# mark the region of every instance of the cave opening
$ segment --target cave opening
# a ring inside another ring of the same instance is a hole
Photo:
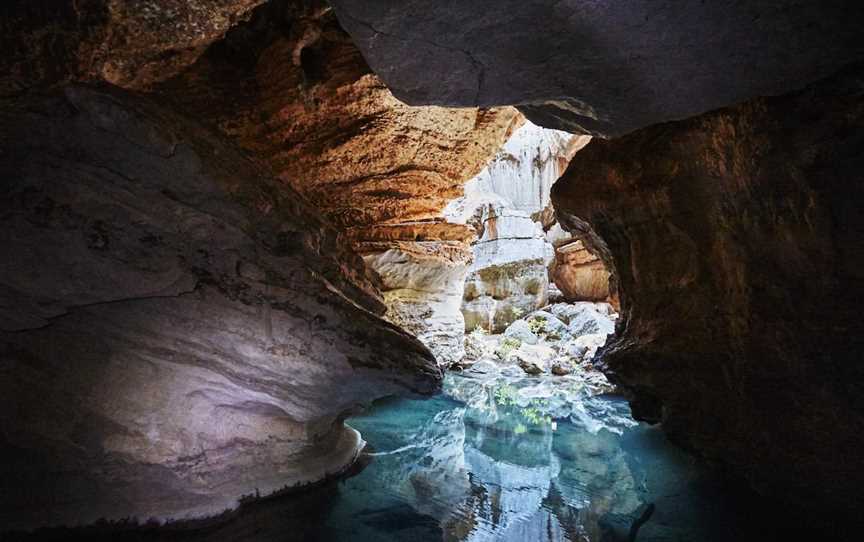
[[[568,216],[562,228],[550,198],[552,187],[591,138],[542,128],[523,118],[492,158],[441,211],[444,224],[468,226],[470,234],[459,240],[470,252],[441,262],[439,240],[416,239],[416,246],[366,255],[366,262],[382,275],[388,312],[384,316],[417,336],[435,355],[445,371],[443,393],[429,400],[388,399],[345,421],[369,442],[363,456],[371,460],[362,473],[346,481],[344,498],[334,505],[342,523],[330,525],[338,532],[347,525],[360,539],[389,539],[397,529],[419,539],[588,540],[624,539],[640,529],[644,536],[704,537],[730,518],[728,509],[706,518],[694,500],[708,498],[715,489],[710,473],[687,463],[686,455],[667,442],[658,428],[634,421],[625,398],[601,371],[601,349],[614,335],[619,308],[617,287],[603,260],[592,249],[599,243],[587,224]],[[356,501],[354,494],[375,498],[377,523],[362,519],[368,501]],[[395,503],[408,503],[411,509],[393,525],[387,524]],[[710,489],[690,487],[694,478],[703,481]]]
[[[858,539],[863,486],[862,264],[862,76],[864,3],[628,2],[448,2],[371,0],[109,1],[8,0],[0,9],[0,193],[0,539],[16,539],[471,541],[793,540],[806,526],[820,538]]]

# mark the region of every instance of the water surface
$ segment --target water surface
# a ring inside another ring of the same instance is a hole
[[[348,420],[373,447],[372,462],[358,475],[344,481],[324,523],[325,535],[335,540],[376,541],[540,541],[627,540],[633,531],[639,540],[736,540],[735,516],[711,476],[691,458],[667,442],[660,429],[631,421],[627,402],[612,395],[597,395],[577,377],[528,377],[517,370],[501,374],[447,375],[443,394],[428,400],[394,399],[377,404],[365,414]]]
[[[743,514],[741,504],[729,499],[709,472],[665,439],[661,429],[634,422],[624,399],[601,392],[609,386],[598,374],[530,377],[517,367],[481,362],[464,374],[447,374],[443,394],[425,400],[397,398],[381,401],[347,423],[359,430],[369,445],[358,463],[357,474],[291,495],[247,505],[229,521],[203,529],[166,528],[117,530],[118,526],[44,530],[34,536],[40,540],[143,540],[275,542],[296,541],[310,542],[543,541],[615,542],[628,540],[698,542],[776,539],[757,532],[744,518],[764,523],[761,513]]]

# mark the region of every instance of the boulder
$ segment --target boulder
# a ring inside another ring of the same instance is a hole
[[[581,337],[568,341],[561,350],[569,359],[577,363],[582,361],[586,356],[588,354],[589,348],[585,343],[584,337],[589,337],[587,336],[581,336]]]
[[[461,365],[469,365],[483,358],[492,354],[492,349],[490,349],[487,343],[485,334],[475,332],[464,334],[464,348],[465,354],[462,360],[458,360]]]
[[[537,329],[535,334],[543,336],[550,340],[557,341],[566,338],[569,334],[567,325],[552,314],[546,311],[540,310],[530,314],[525,320],[529,324],[529,328]]]
[[[571,347],[570,348],[572,352],[577,352],[583,348],[586,349],[582,355],[582,361],[589,361],[593,359],[598,349],[605,345],[609,337],[607,334],[599,333],[592,333],[579,336],[574,339]]]
[[[480,360],[465,370],[466,374],[476,375],[493,376],[498,374],[501,369],[501,365],[489,360]]]
[[[551,304],[543,309],[552,314],[561,321],[566,324],[569,324],[571,318],[580,312],[580,305],[578,304],[563,302]]]
[[[535,361],[524,359],[520,359],[518,363],[520,368],[522,368],[524,372],[530,375],[539,375],[544,372],[544,368],[542,367]]]
[[[573,372],[573,368],[568,361],[557,361],[552,364],[551,369],[551,374],[558,376],[565,376],[570,374]]]
[[[522,343],[532,345],[537,344],[539,339],[535,333],[531,329],[527,321],[523,320],[516,320],[505,329],[504,336],[507,337],[511,337],[518,340]]]
[[[568,332],[574,337],[591,334],[601,334],[606,335],[614,333],[615,329],[615,324],[608,316],[602,313],[592,304],[585,303],[576,307],[577,311],[570,315],[568,328]]]
[[[543,345],[522,344],[512,355],[522,369],[530,374],[540,374],[546,372],[550,364],[556,353],[555,350],[550,347]]]
[[[609,273],[602,261],[585,247],[582,241],[574,239],[563,244],[555,244],[555,258],[550,270],[550,278],[562,292],[567,301],[597,301],[606,299],[610,296]]]

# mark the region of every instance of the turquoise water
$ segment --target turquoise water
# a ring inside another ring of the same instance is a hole
[[[358,541],[512,541],[603,541],[628,540],[632,529],[638,540],[737,540],[735,513],[725,502],[711,476],[680,450],[668,443],[658,428],[632,422],[626,401],[610,395],[594,395],[575,378],[543,377],[463,376],[448,374],[443,395],[427,400],[396,399],[379,403],[363,415],[347,421],[360,432],[373,450],[369,455],[370,463],[361,473],[342,482],[319,533],[326,539]],[[633,529],[640,517],[645,521],[637,531]]]
[[[295,494],[261,501],[245,508],[232,520],[203,529],[137,529],[117,533],[115,528],[46,531],[21,540],[95,540],[211,542],[308,542],[543,541],[614,542],[618,541],[695,542],[789,539],[753,526],[767,523],[761,505],[751,509],[730,499],[715,480],[689,456],[666,441],[661,429],[634,422],[624,399],[601,393],[611,388],[598,373],[559,377],[553,376],[527,377],[520,368],[479,361],[469,372],[446,376],[443,394],[427,399],[387,399],[372,406],[365,414],[347,420],[369,444],[352,475]]]

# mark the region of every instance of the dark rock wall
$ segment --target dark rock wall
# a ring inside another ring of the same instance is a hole
[[[837,77],[784,97],[759,99],[688,120],[654,126],[614,140],[594,140],[574,158],[563,178],[553,187],[553,201],[563,225],[590,241],[591,248],[601,255],[619,285],[623,314],[616,339],[604,350],[607,370],[634,394],[634,414],[644,420],[661,421],[671,438],[745,477],[760,491],[808,508],[829,511],[831,520],[854,516],[862,503],[860,488],[864,482],[864,366],[861,362],[864,334],[861,304],[864,295],[864,72],[860,66]]]
[[[384,310],[377,285],[363,274],[364,266],[339,251],[336,232],[297,196],[210,132],[148,99],[114,90],[71,85],[45,96],[34,96],[0,106],[0,175],[4,178],[0,203],[0,373],[0,470],[0,522],[5,528],[94,521],[101,517],[177,518],[217,513],[236,504],[238,496],[316,481],[349,466],[362,444],[358,434],[342,425],[344,415],[376,398],[396,393],[431,393],[440,386],[441,374],[431,354],[417,340],[376,316]]]
[[[864,55],[859,21],[864,20],[864,3],[852,0],[745,2],[737,0],[661,0],[607,1],[563,0],[402,0],[330,0],[343,26],[352,35],[367,61],[398,98],[410,104],[474,106],[517,105],[535,123],[572,132],[614,136],[658,122],[684,118],[759,95],[784,93],[831,73]]]
[[[5,51],[0,60],[0,96],[16,95],[34,88],[75,80],[104,81],[129,89],[141,89],[173,76],[195,61],[212,43],[222,38],[229,29],[248,18],[252,10],[266,0],[79,0],[72,2],[49,0],[6,0],[0,6],[0,50]]]
[[[513,110],[411,108],[402,103],[483,106],[514,104],[542,125],[609,137],[644,128],[609,142],[595,141],[578,154],[553,196],[562,222],[603,259],[623,302],[620,337],[606,349],[608,369],[632,394],[636,416],[663,424],[673,439],[743,476],[763,492],[847,518],[862,502],[862,323],[862,82],[860,68],[796,94],[756,100],[680,122],[643,127],[753,98],[787,93],[864,56],[862,2],[736,2],[430,1],[332,0],[339,21],[319,0],[262,1],[13,0],[0,5],[0,161],[0,374],[0,504],[4,526],[90,521],[102,516],[180,517],[221,511],[241,494],[316,480],[351,463],[360,442],[339,420],[363,402],[395,392],[433,392],[442,376],[427,349],[383,319],[382,282],[353,250],[393,247],[407,240],[464,243],[463,232],[430,220],[521,121]],[[150,92],[150,96],[69,84],[73,80]]]

